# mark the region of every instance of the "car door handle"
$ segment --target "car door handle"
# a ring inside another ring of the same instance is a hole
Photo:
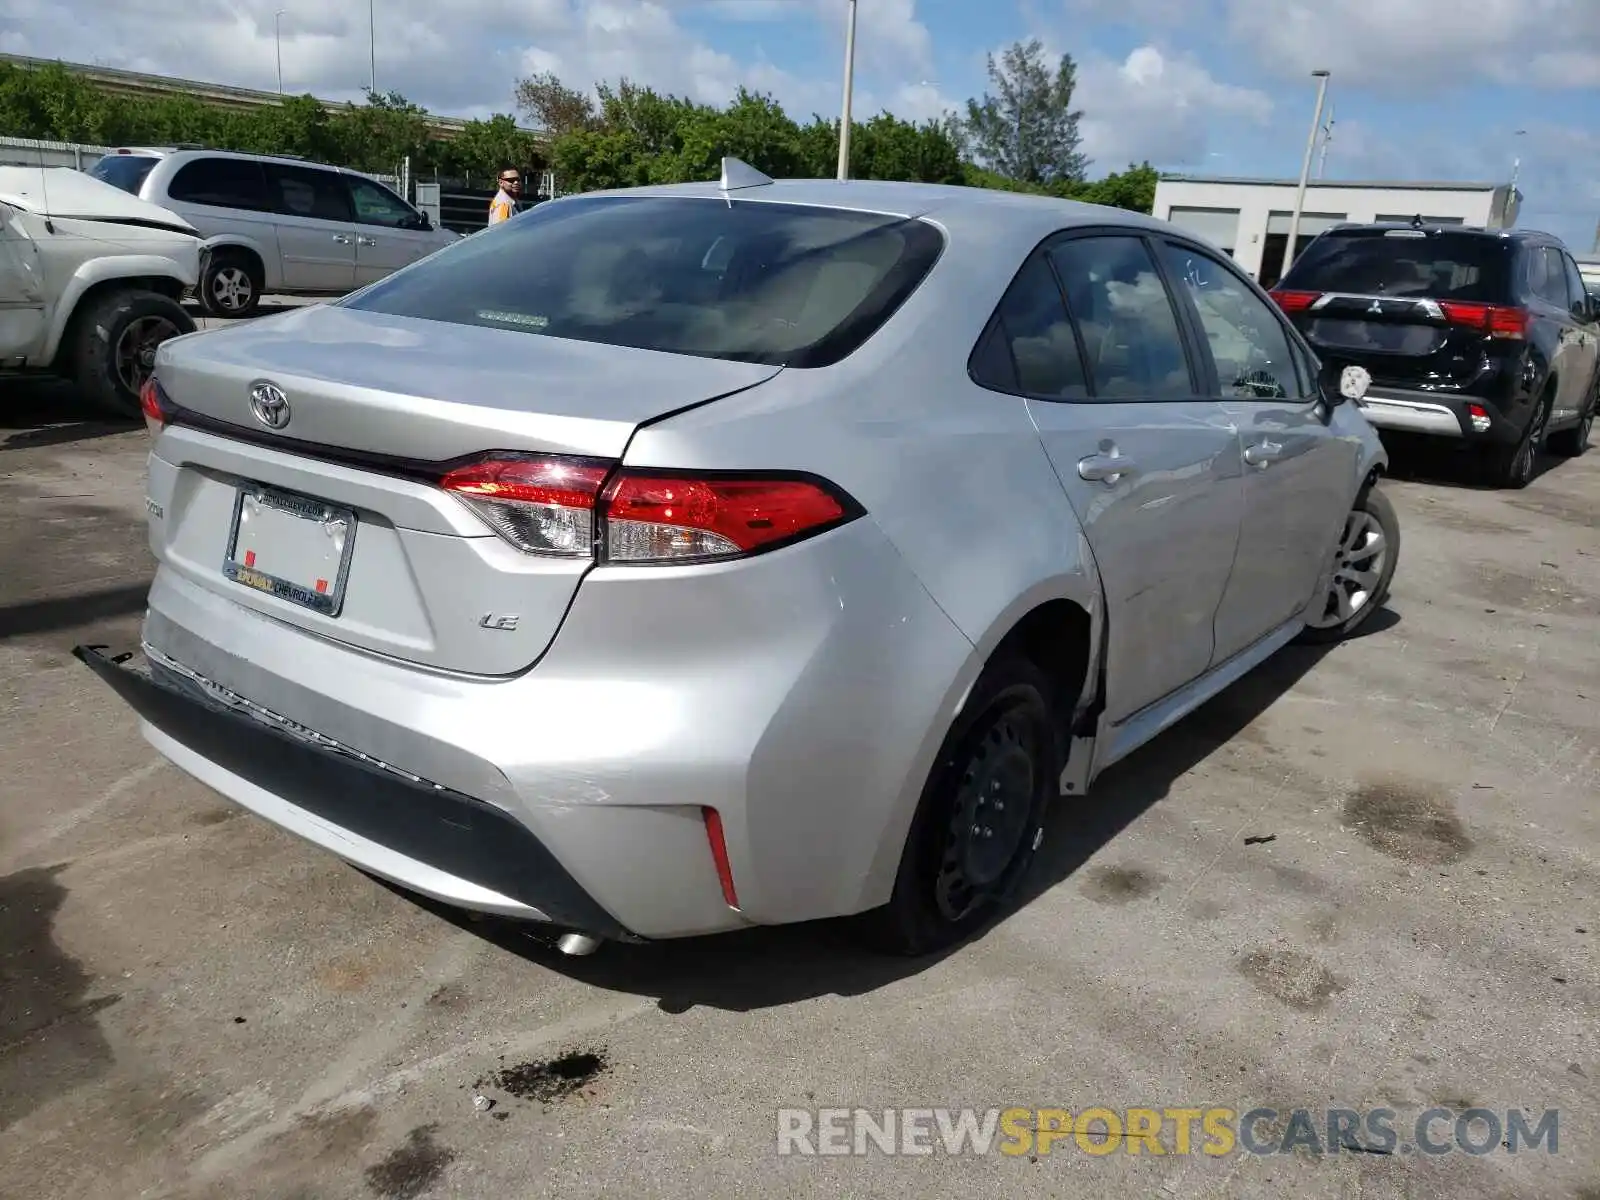
[[[376,246],[378,241],[374,238],[358,235],[356,243],[360,246]]]
[[[1283,449],[1281,445],[1269,441],[1265,441],[1246,448],[1243,456],[1246,463],[1252,467],[1264,468],[1281,458]]]
[[[1131,476],[1138,473],[1137,464],[1132,460],[1117,454],[1102,454],[1093,455],[1080,459],[1077,465],[1077,473],[1084,481],[1114,483],[1124,476]]]
[[[337,233],[332,236],[335,243],[343,245],[347,245],[351,243],[351,238],[349,234]]]

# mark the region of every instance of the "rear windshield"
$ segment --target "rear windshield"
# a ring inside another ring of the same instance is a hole
[[[152,157],[129,155],[105,155],[87,173],[93,177],[136,196],[144,181],[158,160]]]
[[[939,230],[917,219],[766,202],[676,197],[582,197],[552,202],[477,234],[342,302],[353,309],[645,349],[777,365],[824,366],[849,354],[877,330],[926,276],[944,244]]]
[[[1278,285],[1280,289],[1439,298],[1496,303],[1508,299],[1512,245],[1501,239],[1480,234],[1428,231],[1359,231],[1332,232],[1317,238],[1293,264],[1291,270]]]

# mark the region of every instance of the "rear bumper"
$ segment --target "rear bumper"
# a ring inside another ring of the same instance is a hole
[[[594,568],[538,666],[512,677],[465,676],[429,670],[357,650],[263,615],[163,563],[151,589],[143,636],[149,659],[173,664],[149,680],[128,682],[126,669],[86,659],[139,710],[151,745],[200,782],[300,836],[401,885],[464,907],[552,921],[580,931],[658,939],[846,915],[887,901],[910,821],[935,753],[982,661],[868,518],[748,562],[644,570]],[[437,801],[473,832],[441,834],[467,844],[446,859],[411,825],[388,826],[399,793],[426,811]],[[739,907],[730,907],[722,891],[703,816],[708,807],[720,816]],[[257,714],[195,715],[193,691],[166,676],[188,673],[205,698],[232,697]],[[374,791],[369,806],[346,810],[341,794]],[[389,763],[419,786],[371,777]],[[493,869],[477,866],[477,851],[496,839]],[[298,774],[270,761],[291,744]],[[242,720],[244,749],[229,748]],[[250,727],[266,714],[269,737]],[[166,698],[175,686],[187,709]]]
[[[489,804],[353,754],[273,726],[263,709],[256,716],[153,651],[142,668],[125,656],[110,657],[101,646],[78,646],[73,653],[117,692],[142,719],[148,739],[178,764],[250,808],[374,873],[448,902],[543,921],[613,940],[637,939],[584,891],[529,828]]]

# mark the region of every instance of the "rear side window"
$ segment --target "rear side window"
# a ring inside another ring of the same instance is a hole
[[[340,303],[351,308],[451,323],[691,355],[800,367],[825,366],[852,352],[882,326],[926,276],[944,245],[938,229],[917,219],[770,202],[678,197],[585,197],[552,202],[474,235]]]
[[[113,154],[102,157],[88,172],[90,176],[136,196],[158,159],[146,156]]]
[[[266,182],[260,163],[245,159],[219,158],[198,158],[180,167],[167,188],[168,197],[174,201],[217,207],[257,211],[270,211]]]
[[[994,319],[969,368],[975,381],[991,389],[1049,398],[1083,398],[1089,394],[1079,348],[1053,272],[1043,255],[1036,255],[1027,262],[1002,299]]]
[[[352,211],[342,176],[330,171],[266,163],[265,170],[272,201],[272,211],[284,215],[349,223],[352,219]]]
[[[1563,254],[1555,247],[1529,247],[1525,253],[1528,288],[1534,295],[1561,309],[1568,309],[1576,300],[1569,295]]]
[[[371,180],[346,176],[346,180],[354,207],[355,220],[359,223],[399,228],[416,221],[417,212],[387,189]]]
[[[1331,231],[1315,239],[1293,264],[1287,276],[1278,285],[1281,289],[1372,295],[1427,297],[1500,304],[1510,300],[1511,243],[1491,236],[1461,232],[1412,231],[1384,230]]]
[[[1066,240],[1049,251],[1066,292],[1068,304],[1080,332],[1094,393],[1100,399],[1156,400],[1190,398],[1197,394],[1171,296],[1142,238],[1122,236],[1097,236]]]

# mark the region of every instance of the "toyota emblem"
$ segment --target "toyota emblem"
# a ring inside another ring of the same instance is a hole
[[[286,394],[277,386],[269,381],[254,384],[250,393],[250,405],[252,413],[261,424],[273,429],[283,429],[289,424],[291,413]]]

